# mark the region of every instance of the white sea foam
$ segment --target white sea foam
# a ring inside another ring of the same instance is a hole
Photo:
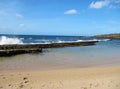
[[[40,43],[42,42],[38,43],[28,43],[31,44],[52,44],[50,42]]]
[[[93,41],[110,41],[110,39],[93,39]]]
[[[101,41],[110,41],[112,39],[104,39]]]
[[[63,43],[68,41],[63,41],[59,40],[55,42],[58,43]]]
[[[93,39],[91,40],[78,40],[74,42],[85,42],[96,41],[102,41],[97,39]]]
[[[1,36],[0,39],[0,45],[1,45],[8,44],[6,45],[11,44],[23,44],[22,39],[9,37],[5,36]]]
[[[83,40],[78,40],[75,42],[81,42],[85,40]]]
[[[52,43],[66,43],[79,42],[84,42],[95,41],[99,41],[101,40],[94,39],[92,40],[82,40],[70,41],[63,41],[59,40],[55,42]]]

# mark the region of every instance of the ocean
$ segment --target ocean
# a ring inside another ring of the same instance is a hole
[[[0,72],[13,71],[26,71],[47,70],[57,69],[70,68],[78,68],[97,67],[112,66],[116,65],[120,65],[120,40],[101,39],[97,39],[85,36],[57,36],[39,35],[0,35],[0,45],[7,44],[37,44],[56,43],[67,42],[84,41],[93,40],[97,40],[99,41],[96,45],[88,46],[67,47],[63,48],[55,48],[43,49],[43,53],[31,54],[24,54],[8,57],[0,57]]]

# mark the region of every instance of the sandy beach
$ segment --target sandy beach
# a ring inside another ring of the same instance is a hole
[[[0,89],[120,89],[120,0],[0,0]]]
[[[120,66],[113,66],[111,67],[107,67],[95,68],[91,68],[67,69],[55,70],[43,71],[25,72],[15,72],[9,73],[1,72],[0,75],[0,89],[120,89]]]

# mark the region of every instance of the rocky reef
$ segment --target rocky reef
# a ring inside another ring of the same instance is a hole
[[[97,41],[85,41],[81,42],[72,42],[62,43],[58,43],[44,44],[27,44],[21,45],[23,44],[19,45],[21,44],[17,45],[19,44],[11,45],[0,45],[0,56],[10,56],[18,54],[29,53],[35,53],[42,52],[42,49],[47,48],[55,48],[66,47],[81,46],[86,46],[95,45],[96,42],[99,42]]]
[[[7,57],[19,54],[30,53],[35,53],[42,52],[42,49],[13,49],[9,50],[1,50],[0,53],[0,57]]]

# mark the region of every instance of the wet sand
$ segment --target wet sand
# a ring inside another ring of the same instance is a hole
[[[1,72],[0,75],[0,89],[120,89],[120,66],[111,66],[113,67],[109,67],[91,68],[79,68],[69,69],[53,70],[28,72],[11,72],[13,73],[7,72]]]

